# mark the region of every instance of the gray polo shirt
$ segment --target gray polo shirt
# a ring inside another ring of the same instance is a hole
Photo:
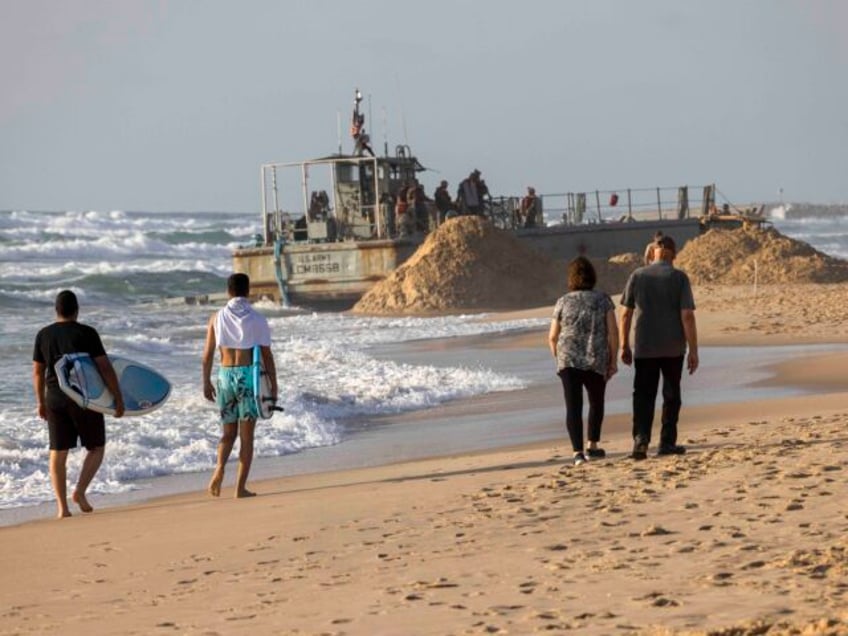
[[[687,275],[667,262],[660,260],[650,265],[639,268],[632,273],[627,282],[621,300],[621,305],[634,310],[635,335],[633,341],[633,358],[675,357],[685,355],[686,351],[686,342],[680,310],[695,308],[690,282]]]

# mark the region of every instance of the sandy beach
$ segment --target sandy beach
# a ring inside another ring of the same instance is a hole
[[[254,483],[258,498],[232,500],[233,463],[220,500],[200,491],[127,506],[107,508],[61,521],[45,519],[0,529],[3,634],[521,634],[566,632],[584,634],[848,634],[848,519],[842,499],[848,479],[848,353],[826,351],[777,363],[766,383],[803,388],[802,395],[687,406],[685,384],[681,434],[687,456],[630,461],[629,415],[616,413],[605,420],[603,443],[609,457],[573,468],[564,427],[560,439],[398,462],[376,467],[293,476]],[[700,346],[848,344],[844,305],[848,285],[805,285],[696,287]],[[529,391],[442,408],[444,424],[469,411],[512,418],[517,429],[543,423],[526,420],[539,400],[557,404],[556,386],[549,392]],[[498,347],[508,361],[511,352],[546,346],[541,331],[464,346]],[[489,317],[549,316],[550,307]],[[413,423],[420,413],[398,418]]]

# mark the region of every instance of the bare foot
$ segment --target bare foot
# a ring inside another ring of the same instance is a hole
[[[242,490],[237,492],[235,496],[237,498],[242,498],[255,497],[257,493],[247,490],[248,489],[244,489]]]
[[[59,519],[67,518],[72,516],[70,510],[66,509],[62,510],[59,510],[59,511],[56,518]]]
[[[224,474],[217,471],[213,475],[211,480],[208,486],[208,491],[211,496],[215,497],[219,497],[221,492],[221,488],[223,480]]]
[[[78,491],[74,491],[72,495],[72,499],[78,506],[83,513],[91,513],[94,509],[89,503],[86,498],[84,494],[79,493]]]

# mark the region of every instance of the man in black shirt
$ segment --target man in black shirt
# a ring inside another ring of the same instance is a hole
[[[48,422],[50,456],[49,463],[51,480],[57,500],[59,518],[71,516],[67,501],[66,464],[69,449],[77,447],[78,438],[87,450],[72,499],[83,512],[91,512],[93,508],[86,498],[86,490],[102,462],[105,445],[105,427],[103,414],[81,408],[64,394],[59,387],[54,365],[63,355],[71,353],[88,353],[94,361],[108,389],[115,398],[115,418],[124,414],[124,405],[116,374],[107,356],[98,333],[94,328],[77,322],[79,307],[76,295],[67,289],[58,294],[55,301],[56,322],[40,330],[36,337],[33,355],[33,384],[39,416]]]

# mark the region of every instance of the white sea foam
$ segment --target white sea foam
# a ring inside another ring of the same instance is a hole
[[[166,353],[173,350],[170,338],[166,336],[157,336],[142,334],[134,334],[120,339],[122,347],[132,351],[152,353]]]
[[[88,262],[76,260],[28,265],[30,279],[52,278],[66,276],[99,275],[113,275],[139,273],[164,273],[180,271],[212,272],[223,276],[232,270],[226,265],[219,258],[215,260],[181,259],[161,259],[142,261],[127,261],[103,260],[96,262]],[[20,276],[20,263],[0,263],[0,277],[13,278]],[[112,259],[99,253],[98,258]],[[220,252],[225,255],[231,253],[225,249]]]
[[[827,254],[848,260],[848,216],[833,216],[831,217],[806,217],[774,220],[775,227],[783,233],[794,238],[808,243],[817,249]]]
[[[783,204],[770,208],[767,212],[767,216],[772,219],[782,220],[786,218],[786,214],[789,209],[791,209],[791,204]]]

